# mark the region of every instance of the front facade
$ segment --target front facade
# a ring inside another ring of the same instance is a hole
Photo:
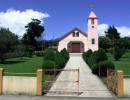
[[[59,39],[58,51],[60,51],[64,48],[66,48],[69,53],[82,53],[90,49],[93,51],[99,50],[98,49],[98,19],[96,15],[95,15],[93,11],[91,11],[91,12],[87,20],[88,20],[88,34],[87,34],[83,32],[79,29],[77,28],[72,29],[71,31],[65,34],[65,35],[60,38]]]

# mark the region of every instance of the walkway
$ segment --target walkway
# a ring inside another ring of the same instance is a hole
[[[102,82],[96,75],[92,74],[91,70],[87,64],[86,64],[82,58],[82,54],[70,54],[70,58],[66,66],[65,65],[65,69],[78,69],[79,67],[79,74],[80,78],[79,81],[80,79],[79,85],[80,97],[115,97],[115,96],[112,92],[107,89],[107,88]],[[54,91],[67,91],[65,92],[73,91],[77,91],[77,85],[78,87],[77,83],[69,83],[71,84],[65,83],[54,83],[51,89],[49,90]],[[57,81],[76,81],[78,80],[78,76],[77,72],[61,72],[60,76],[57,79]],[[50,93],[46,94],[50,96],[53,95],[53,96],[56,95],[62,95],[60,94],[48,94]],[[68,96],[70,94],[64,94]],[[75,95],[76,97],[76,94]]]

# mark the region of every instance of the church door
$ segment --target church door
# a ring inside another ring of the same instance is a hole
[[[80,53],[80,43],[72,43],[72,53]]]

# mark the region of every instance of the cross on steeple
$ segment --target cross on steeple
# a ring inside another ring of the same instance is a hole
[[[91,4],[91,11],[93,11],[93,7],[94,8]]]

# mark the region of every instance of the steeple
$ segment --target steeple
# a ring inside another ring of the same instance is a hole
[[[97,17],[93,11],[92,10],[88,18],[97,18]]]

